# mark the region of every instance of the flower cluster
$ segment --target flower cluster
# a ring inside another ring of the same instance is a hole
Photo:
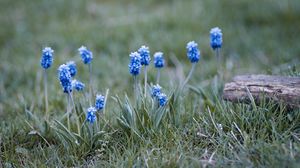
[[[60,81],[60,83],[63,89],[64,93],[68,93],[72,92],[72,80],[71,75],[69,69],[69,67],[65,64],[63,64],[59,66],[58,71],[58,77]]]
[[[198,48],[198,44],[196,42],[192,41],[191,41],[187,43],[187,47],[186,45],[188,59],[193,63],[198,62],[200,58],[200,50]]]
[[[165,106],[167,101],[167,97],[166,94],[162,93],[161,90],[161,86],[159,86],[158,84],[153,86],[152,85],[151,96],[157,100],[160,107]]]
[[[160,93],[157,97],[159,104],[160,107],[165,106],[167,102],[167,98],[166,94],[162,93]]]
[[[95,107],[90,107],[87,109],[87,113],[86,120],[90,123],[92,124],[96,120],[97,116],[96,118],[96,112],[102,110],[104,108],[105,102],[105,97],[101,95],[98,95],[96,96]]]
[[[76,65],[74,61],[70,61],[65,64],[69,67],[70,74],[72,78],[73,77],[76,75],[77,71]]]
[[[141,65],[143,65],[148,66],[150,64],[150,60],[151,61],[149,48],[145,46],[141,46],[141,47],[138,51],[139,55],[140,53],[141,59]]]
[[[161,52],[156,52],[154,55],[154,64],[156,68],[160,68],[164,67],[165,61],[164,60],[163,53]]]
[[[95,107],[89,107],[87,110],[86,120],[90,123],[93,124],[97,118],[96,115],[97,110],[96,109]]]
[[[85,64],[90,64],[93,58],[93,56],[92,52],[85,47],[86,46],[81,46],[78,50],[82,58],[82,60],[84,63]]]
[[[80,91],[84,90],[85,84],[75,79],[73,81],[72,79],[77,73],[77,67],[74,61],[70,61],[65,64],[60,65],[58,69],[58,78],[62,87],[64,93],[68,93],[72,101],[73,101],[71,93],[73,89]],[[147,68],[146,66],[150,65],[151,59],[150,54],[149,47],[143,45],[139,48],[137,52],[130,53],[130,61],[128,65],[129,71],[133,76],[139,75],[141,70],[141,66],[144,65],[145,75],[145,98],[147,95]],[[168,99],[167,95],[161,91],[162,89],[160,85],[159,86],[160,71],[165,65],[164,53],[160,52],[156,52],[154,55],[154,60],[153,62],[156,69],[157,67],[157,84],[152,86],[151,90],[151,94],[152,98],[156,101],[159,107],[167,106]],[[97,119],[96,115],[97,111],[102,111],[105,107],[106,97],[98,93],[95,100],[95,105],[88,108],[87,109],[86,119],[89,123],[93,123]],[[186,51],[188,59],[193,63],[197,63],[200,59],[200,51],[198,45],[195,41],[189,41],[186,46]],[[210,36],[211,39],[210,44],[214,50],[222,47],[222,33],[220,28],[216,27],[210,30]],[[93,53],[84,46],[81,46],[78,50],[80,54],[82,60],[84,64],[89,64],[90,76],[90,95],[92,95],[91,74],[91,62],[93,58]],[[45,69],[48,69],[53,63],[53,50],[49,47],[47,47],[42,50],[42,56],[40,62],[41,66]],[[183,89],[188,80],[191,76],[196,64],[193,64],[189,74],[186,79],[183,83],[181,88]],[[133,78],[135,79],[135,89],[136,93],[139,91],[137,78]],[[90,96],[89,102],[91,106],[91,96]],[[136,94],[136,101],[139,95],[140,94]],[[45,80],[46,85],[48,80]],[[45,90],[45,96],[47,93]],[[215,51],[218,53],[218,50]]]
[[[153,97],[157,97],[161,92],[161,86],[159,84],[155,84],[157,85],[152,86],[151,95]]]
[[[52,65],[53,61],[53,53],[54,51],[49,47],[45,47],[42,51],[42,55],[40,63],[43,68],[46,69],[47,69]]]
[[[220,28],[216,27],[214,29],[213,27],[210,31],[210,44],[213,49],[214,50],[222,47],[222,33]]]
[[[72,87],[74,88],[78,91],[82,91],[84,89],[85,85],[81,82],[75,79],[73,80],[72,81]]]
[[[139,74],[140,73],[141,65],[141,57],[139,53],[138,52],[134,52],[129,55],[130,57],[130,62],[128,66],[129,66],[129,71],[131,74],[135,76]]]
[[[100,94],[101,95],[96,95],[96,99],[95,104],[96,109],[99,111],[103,109],[105,104],[105,97],[104,96]]]

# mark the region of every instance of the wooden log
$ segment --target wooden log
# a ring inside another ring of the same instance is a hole
[[[234,102],[242,102],[249,103],[252,95],[256,103],[261,101],[259,100],[265,99],[274,101],[279,103],[283,103],[292,108],[300,108],[300,77],[273,76],[269,75],[242,75],[234,77],[232,82],[226,83],[223,92],[223,99]]]

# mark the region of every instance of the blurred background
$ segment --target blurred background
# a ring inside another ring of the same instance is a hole
[[[193,76],[191,84],[197,85],[204,81],[209,80],[216,74],[216,58],[209,44],[209,33],[210,29],[217,26],[221,28],[223,33],[222,64],[226,70],[228,81],[232,75],[248,73],[284,74],[290,67],[294,66],[299,69],[300,53],[300,0],[150,0],[146,1],[130,0],[75,0],[33,0],[29,1],[19,0],[0,0],[0,116],[23,112],[24,107],[29,107],[33,109],[44,102],[41,96],[43,91],[42,78],[42,69],[40,65],[41,50],[48,45],[54,49],[54,65],[49,70],[49,82],[50,102],[60,101],[62,95],[56,73],[57,67],[69,60],[75,60],[79,69],[77,79],[88,82],[88,68],[82,64],[77,49],[82,45],[86,45],[94,54],[93,66],[94,88],[101,92],[110,87],[112,95],[118,94],[123,95],[131,90],[131,77],[128,71],[129,53],[137,50],[142,44],[150,47],[151,54],[157,51],[163,51],[169,67],[162,71],[162,87],[167,87],[173,77],[180,77],[187,73],[191,66],[187,59],[185,46],[188,41],[195,40],[199,45],[202,57]],[[155,80],[155,69],[150,67],[150,82]],[[178,62],[183,69],[178,72]]]

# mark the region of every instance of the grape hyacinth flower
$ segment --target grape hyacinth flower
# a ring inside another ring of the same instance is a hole
[[[161,90],[161,86],[157,84],[152,86],[151,95],[158,103],[158,106],[161,107],[165,105],[167,101],[167,97],[166,94],[162,93]]]
[[[90,123],[93,124],[96,120],[97,119],[96,114],[97,111],[95,107],[89,107],[87,110],[86,120]]]
[[[141,59],[141,65],[144,65],[144,73],[145,77],[144,84],[144,93],[146,98],[147,88],[147,67],[150,63],[150,61],[151,61],[149,48],[145,46],[141,46],[141,47],[138,51],[139,55],[140,53]]]
[[[85,85],[81,82],[75,79],[73,80],[72,81],[72,88],[76,89],[78,91],[82,91],[85,87]]]
[[[54,51],[49,47],[45,47],[42,51],[42,55],[40,63],[41,63],[41,65],[44,69],[48,69],[50,66],[51,68],[51,66],[53,62],[53,53]]]
[[[150,55],[149,47],[145,46],[141,46],[141,47],[138,51],[139,55],[140,53],[141,59],[141,65],[149,66],[147,65],[149,65],[151,60]]]
[[[138,86],[137,75],[139,75],[141,67],[141,57],[139,53],[137,52],[133,52],[129,55],[130,57],[130,62],[128,66],[129,68],[129,72],[133,75],[134,79],[134,89],[135,99],[137,102],[138,92]]]
[[[210,44],[213,50],[215,50],[217,60],[218,64],[218,68],[221,62],[220,57],[219,51],[222,46],[222,33],[220,28],[216,27],[210,30]]]
[[[92,52],[85,47],[86,46],[81,46],[78,50],[81,56],[82,60],[84,64],[88,64],[89,68],[89,103],[91,107],[92,91],[92,69],[91,62],[93,58],[93,56]]]
[[[161,107],[165,106],[167,102],[167,98],[166,94],[162,93],[160,93],[157,97],[160,108]]]
[[[200,52],[198,48],[198,44],[196,42],[192,41],[190,42],[188,42],[186,47],[187,51],[187,54],[188,58],[191,62],[192,63],[198,62],[200,58]]]
[[[192,63],[192,67],[187,77],[183,83],[181,87],[181,91],[182,90],[189,80],[190,79],[193,72],[195,68],[196,64],[200,59],[200,50],[198,49],[198,45],[195,41],[191,41],[187,43],[186,48],[187,52],[187,56],[191,63]]]
[[[44,91],[45,101],[45,105],[46,117],[48,114],[48,99],[47,82],[47,72],[46,70],[51,67],[51,66],[53,63],[53,53],[54,51],[49,47],[45,47],[42,51],[42,56],[40,62],[41,65],[44,70]]]
[[[210,31],[210,44],[213,50],[214,50],[218,49],[222,47],[222,33],[220,28],[218,27],[214,27],[216,28],[212,28]]]
[[[85,47],[86,46],[81,46],[78,50],[81,56],[82,60],[84,64],[90,64],[93,58],[93,56],[92,52]]]
[[[75,62],[74,61],[70,61],[65,64],[69,67],[69,70],[72,78],[73,77],[75,76],[77,72],[77,68]]]
[[[130,57],[130,62],[128,66],[129,66],[129,72],[134,76],[135,76],[139,75],[141,67],[141,57],[139,53],[137,52],[133,52],[129,55]]]
[[[68,122],[67,120],[69,130],[70,128],[70,114],[71,110],[70,109],[70,98],[72,101],[74,105],[74,103],[71,95],[72,89],[72,80],[69,68],[66,64],[63,64],[59,66],[58,71],[58,78],[63,89],[63,92],[66,93],[67,93],[67,103],[68,101],[67,110],[67,116]]]
[[[105,97],[104,96],[100,94],[101,95],[96,95],[95,108],[99,111],[100,111],[104,108],[105,102]]]
[[[159,84],[155,84],[157,85],[152,86],[151,95],[152,97],[157,98],[158,96],[161,92],[161,86]]]
[[[156,52],[154,55],[154,64],[155,68],[156,68],[158,69],[157,74],[157,79],[156,83],[158,84],[160,79],[160,70],[163,66],[164,68],[165,63],[164,56],[163,58],[163,53],[161,52]]]
[[[72,91],[72,80],[69,68],[66,64],[63,64],[59,66],[58,71],[58,77],[60,81],[60,83],[63,89],[64,93],[71,93]]]

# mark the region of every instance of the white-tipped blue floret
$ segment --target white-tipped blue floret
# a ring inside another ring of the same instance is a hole
[[[155,85],[153,85],[151,89],[151,95],[152,97],[156,97],[156,99],[161,92],[161,86],[158,84]]]
[[[103,95],[99,94],[100,95],[96,95],[96,99],[95,104],[96,109],[99,111],[103,109],[105,104],[105,97]]]
[[[59,66],[58,71],[58,78],[63,89],[64,93],[68,93],[72,92],[72,80],[71,75],[69,69],[69,67],[65,64],[63,64]]]
[[[188,42],[186,46],[188,59],[193,63],[198,62],[200,58],[200,50],[198,48],[198,44],[196,42],[192,41]]]
[[[128,66],[129,66],[129,72],[133,75],[135,76],[139,74],[140,73],[141,65],[141,57],[139,53],[137,52],[133,52],[129,55],[130,57],[130,62]]]
[[[210,44],[213,49],[214,50],[222,47],[222,32],[220,28],[216,27],[214,29],[213,27],[210,31]]]
[[[160,107],[165,106],[167,102],[167,98],[166,94],[162,93],[161,93],[157,96],[158,102]]]
[[[77,68],[75,62],[74,61],[71,61],[67,62],[67,65],[69,68],[70,73],[73,78],[75,76],[77,72]]]
[[[85,88],[85,84],[84,84],[81,82],[75,79],[73,80],[72,81],[72,87],[76,89],[77,91],[81,91]]]
[[[163,53],[161,52],[156,52],[154,55],[154,64],[156,68],[160,68],[164,67],[165,63],[164,56],[163,58]]]
[[[96,115],[97,110],[96,109],[95,107],[89,107],[87,110],[86,120],[90,123],[93,124],[97,118]]]
[[[81,56],[82,60],[84,64],[90,64],[93,58],[93,56],[92,52],[85,47],[86,46],[81,46],[78,50]]]
[[[150,55],[149,47],[145,46],[141,46],[141,47],[138,51],[139,55],[140,53],[141,59],[141,65],[149,66],[147,65],[149,65],[151,60]]]
[[[48,69],[50,66],[51,68],[51,66],[53,62],[53,53],[54,51],[49,47],[45,47],[42,51],[42,56],[40,61],[41,65],[44,69]]]

